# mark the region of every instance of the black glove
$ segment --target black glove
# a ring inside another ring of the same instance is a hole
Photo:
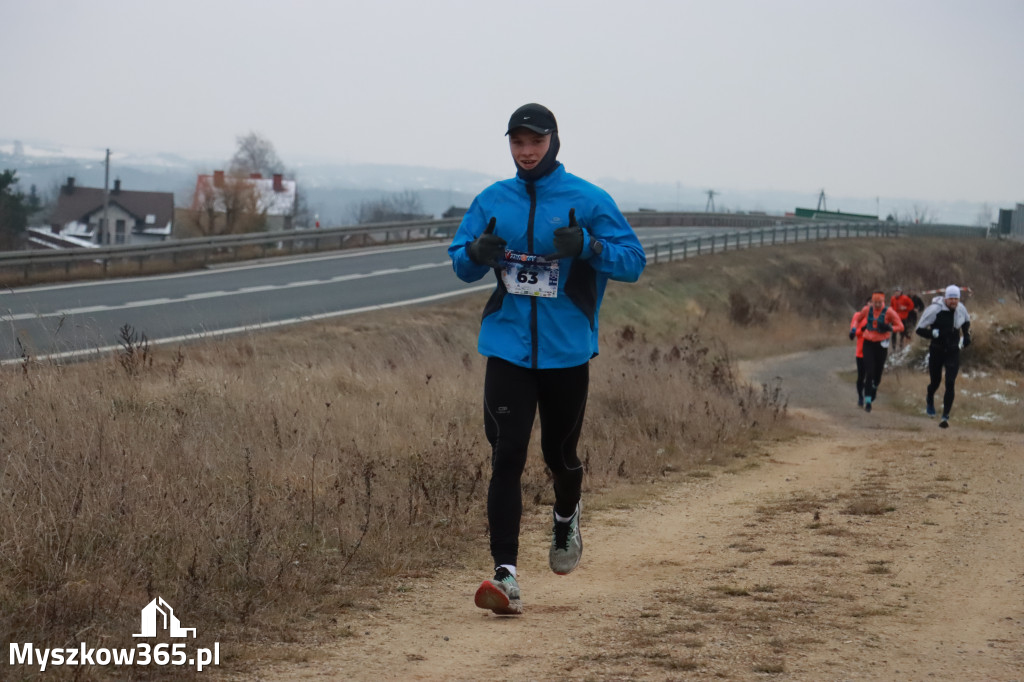
[[[488,226],[481,235],[468,245],[467,250],[470,259],[477,264],[500,268],[507,243],[504,239],[494,234],[496,218],[491,217]]]
[[[963,336],[963,348],[966,348],[965,349],[970,345],[972,340],[970,334],[965,332]]]
[[[546,261],[569,257],[578,257],[582,252],[584,243],[583,230],[577,223],[575,216],[575,209],[571,208],[569,214],[569,225],[555,230],[553,234],[553,240],[555,252],[545,256]]]
[[[851,328],[849,332],[849,338],[850,340],[854,340],[856,335],[856,330]]]
[[[877,324],[877,330],[882,333],[888,332],[892,331],[892,326],[886,322],[882,321]]]

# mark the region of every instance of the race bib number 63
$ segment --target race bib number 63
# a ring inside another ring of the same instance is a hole
[[[543,257],[516,251],[508,250],[505,254],[505,258],[501,273],[502,280],[508,292],[512,294],[519,295],[553,298],[557,297],[557,293],[559,274],[559,261],[547,261]]]

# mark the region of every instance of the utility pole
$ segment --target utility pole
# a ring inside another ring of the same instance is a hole
[[[106,151],[105,169],[104,198],[103,213],[100,228],[98,232],[98,237],[99,245],[102,246],[109,241],[108,214],[109,208],[109,180],[110,152],[109,147]]]

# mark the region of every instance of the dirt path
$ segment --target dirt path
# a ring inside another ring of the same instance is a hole
[[[373,611],[358,611],[338,619],[351,636],[313,653],[307,663],[262,666],[260,679],[269,680],[679,680],[683,679],[872,680],[1024,680],[1024,436],[977,432],[957,423],[943,432],[930,420],[887,413],[883,396],[870,416],[855,407],[852,389],[838,380],[831,369],[849,364],[848,347],[780,358],[741,369],[758,382],[781,377],[796,424],[809,435],[747,454],[733,472],[684,479],[647,506],[583,513],[584,561],[574,574],[559,578],[546,568],[548,517],[540,513],[525,521],[520,576],[526,613],[519,618],[498,617],[473,607],[472,593],[488,572],[485,554],[476,565],[435,578],[406,580]]]

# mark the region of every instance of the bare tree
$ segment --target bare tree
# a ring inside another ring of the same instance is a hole
[[[993,210],[990,204],[986,202],[981,205],[976,218],[975,225],[979,227],[991,227],[993,223]]]
[[[893,213],[896,220],[902,223],[925,224],[933,223],[935,219],[933,210],[930,206],[915,203],[910,210],[904,211],[894,211]]]
[[[407,190],[391,195],[390,204],[395,213],[403,218],[412,219],[422,217],[423,209],[421,199],[419,194],[411,190]]]
[[[363,201],[358,204],[354,212],[354,217],[357,224],[377,223],[419,219],[424,218],[422,204],[419,194],[411,190],[406,190],[379,199]]]
[[[266,214],[260,209],[258,190],[248,179],[247,173],[225,174],[223,184],[217,185],[210,176],[202,176],[197,186],[191,209],[187,214],[186,230],[203,236],[210,236],[226,234],[237,234],[265,230]]]
[[[913,212],[913,222],[919,224],[928,224],[934,222],[934,213],[930,206],[915,203],[912,208]]]
[[[292,218],[292,223],[294,227],[299,228],[313,227],[315,220],[313,217],[313,212],[310,207],[305,192],[300,190],[296,185],[295,201]]]
[[[284,173],[284,165],[278,156],[271,142],[265,138],[254,132],[236,137],[237,149],[229,164],[230,173],[247,175],[258,173],[265,177],[270,177],[277,173]]]

